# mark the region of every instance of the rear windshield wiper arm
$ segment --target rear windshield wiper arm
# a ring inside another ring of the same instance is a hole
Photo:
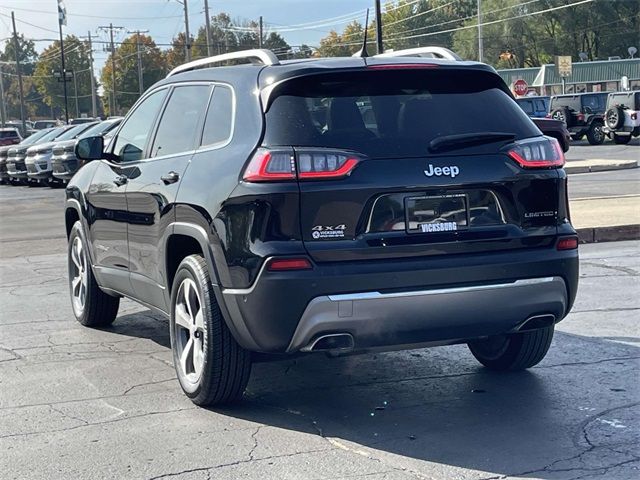
[[[429,151],[434,152],[453,149],[502,141],[514,140],[517,136],[513,133],[501,132],[476,132],[472,133],[451,135],[442,136],[434,139],[429,143]]]

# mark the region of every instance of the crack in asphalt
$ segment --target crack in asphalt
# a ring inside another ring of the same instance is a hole
[[[602,268],[622,273],[625,273],[632,276],[640,276],[640,272],[632,268],[628,267],[608,265],[603,263],[585,261],[581,261],[581,265],[588,265]]]
[[[300,452],[296,452],[288,454],[274,455],[256,459],[240,460],[233,462],[204,467],[200,467],[178,471],[178,472],[167,473],[151,477],[147,480],[155,480],[183,475],[190,473],[201,472],[205,472],[219,469],[244,464],[254,462],[261,462],[267,460],[292,457],[305,454],[325,452],[331,450],[330,448],[328,449],[316,449]]]

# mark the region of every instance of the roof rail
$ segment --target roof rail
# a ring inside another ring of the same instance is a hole
[[[375,57],[416,57],[435,58],[456,61],[462,61],[462,58],[454,52],[444,47],[432,46],[421,47],[385,52],[384,53],[375,55]]]
[[[268,66],[279,65],[279,60],[273,52],[267,49],[251,49],[240,51],[232,52],[200,59],[186,63],[175,68],[168,73],[167,77],[187,71],[193,70],[197,68],[216,64],[231,60],[242,59],[248,59],[254,64],[260,64]]]

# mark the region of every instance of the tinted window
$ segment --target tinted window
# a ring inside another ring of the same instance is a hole
[[[527,100],[525,101],[518,101],[519,104],[523,111],[528,114],[532,114],[534,113],[532,101]]]
[[[12,131],[0,131],[0,138],[17,138],[18,136],[18,132],[14,130],[10,130]]]
[[[51,133],[53,131],[50,129],[44,129],[46,130],[41,130],[33,134],[26,139],[21,142],[21,145],[30,145],[35,143],[39,141],[47,135]]]
[[[72,127],[61,135],[56,137],[56,141],[61,141],[73,139],[75,138],[86,130],[92,126],[85,124],[81,124]]]
[[[546,103],[542,100],[534,100],[535,108],[536,111],[541,112],[546,112],[547,106],[546,108]]]
[[[140,104],[136,108],[126,120],[116,139],[113,153],[119,156],[122,161],[135,161],[141,159],[156,116],[166,95],[167,90],[163,89],[150,95]]]
[[[93,126],[81,134],[80,138],[81,137],[98,136],[102,135],[116,127],[120,124],[120,121],[103,121]]]
[[[358,151],[371,157],[422,156],[427,152],[430,141],[441,136],[481,132],[502,132],[515,134],[518,139],[540,135],[531,121],[506,92],[499,88],[502,84],[494,74],[448,69],[425,72],[413,71],[409,72],[387,71],[354,73],[345,79],[345,74],[305,77],[285,83],[267,111],[264,145],[279,145],[333,147]]]
[[[211,87],[206,85],[177,87],[173,91],[162,116],[152,149],[152,157],[167,155],[193,150],[196,146],[196,141],[199,135],[199,123],[204,111]]]
[[[231,134],[233,119],[233,96],[230,88],[222,86],[216,86],[213,93],[205,122],[203,137],[201,145],[214,145],[227,141]]]

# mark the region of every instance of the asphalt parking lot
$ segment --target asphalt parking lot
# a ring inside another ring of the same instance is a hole
[[[558,326],[551,352],[539,366],[521,374],[495,374],[481,369],[464,346],[337,358],[310,356],[255,365],[245,402],[233,408],[207,410],[193,406],[179,388],[171,362],[167,321],[128,301],[121,303],[120,317],[111,328],[102,331],[83,328],[73,320],[67,291],[64,229],[62,223],[63,189],[0,186],[0,479],[98,479],[107,478],[254,479],[491,479],[514,478],[564,479],[637,479],[640,475],[640,328],[640,241],[582,245],[581,287],[573,312]]]

